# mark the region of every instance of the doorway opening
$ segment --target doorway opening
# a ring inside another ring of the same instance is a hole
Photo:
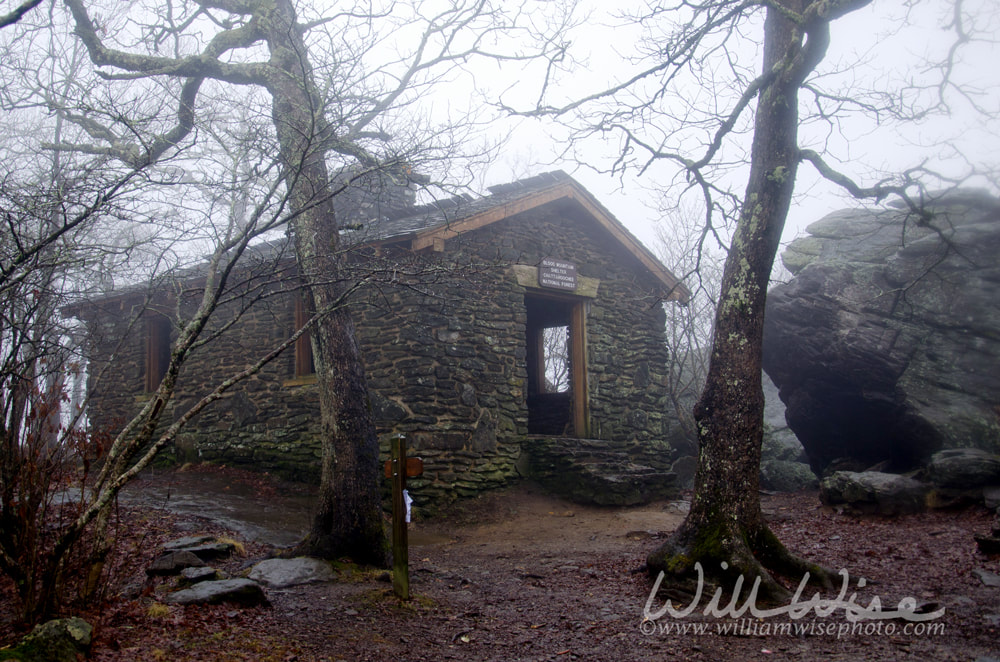
[[[528,434],[586,437],[589,431],[587,394],[585,336],[585,306],[584,301],[540,295],[526,295],[525,302],[527,313],[526,332],[528,387]]]

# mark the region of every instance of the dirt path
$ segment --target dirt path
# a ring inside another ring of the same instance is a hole
[[[673,530],[683,519],[688,504],[683,501],[656,503],[644,506],[618,509],[581,506],[550,496],[536,486],[528,484],[517,489],[507,490],[456,504],[444,518],[419,521],[410,526],[410,541],[412,547],[445,543],[462,546],[489,546],[498,553],[514,554],[520,551],[560,554],[572,549],[576,555],[610,552],[619,549],[623,538],[645,539],[659,532]]]
[[[392,660],[597,660],[974,660],[1000,656],[1000,588],[986,586],[976,572],[1000,573],[999,561],[979,555],[971,536],[988,528],[992,516],[981,508],[888,519],[856,519],[821,507],[815,494],[768,496],[762,502],[776,533],[794,550],[828,566],[848,569],[858,604],[866,605],[877,595],[888,610],[910,595],[929,610],[946,609],[933,633],[902,620],[876,620],[853,629],[841,611],[824,617],[753,619],[712,618],[699,611],[684,619],[663,618],[643,625],[642,612],[653,583],[639,567],[662,534],[681,522],[686,503],[673,502],[628,509],[585,508],[550,497],[528,484],[457,504],[442,518],[416,522],[411,530],[411,584],[415,599],[403,604],[393,597],[385,574],[341,565],[338,582],[268,591],[272,607],[241,610],[229,606],[152,609],[166,586],[125,602],[105,618],[93,660]],[[173,514],[156,519],[164,537],[218,526],[190,514]],[[253,558],[233,558],[225,568],[235,574],[249,566]],[[249,557],[264,554],[262,545],[247,544]],[[868,577],[868,585],[857,590],[855,577]],[[282,498],[273,492],[267,499],[275,504]]]

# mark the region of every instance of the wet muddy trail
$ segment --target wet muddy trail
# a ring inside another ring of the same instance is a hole
[[[984,584],[981,573],[1000,574],[1000,560],[980,555],[971,536],[988,528],[993,515],[981,507],[892,518],[856,518],[822,506],[814,493],[762,496],[762,505],[775,533],[796,553],[870,581],[856,596],[865,605],[875,596],[892,607],[905,597],[946,609],[938,630],[915,632],[899,619],[852,632],[843,613],[801,619],[794,624],[811,624],[811,631],[777,629],[790,619],[714,619],[698,609],[685,619],[660,618],[652,627],[641,618],[653,581],[641,570],[644,556],[684,518],[684,500],[623,509],[581,507],[550,496],[528,483],[451,505],[442,516],[412,523],[410,539],[411,601],[396,600],[383,571],[361,569],[337,562],[337,581],[267,591],[271,607],[236,610],[229,605],[154,609],[166,585],[124,604],[104,625],[91,659],[112,661],[133,660],[399,661],[420,660],[795,660],[976,660],[1000,657],[1000,588]],[[144,476],[123,500],[139,506],[155,521],[160,512],[162,536],[226,529],[247,540],[247,557],[231,559],[225,569],[236,575],[270,552],[267,546],[292,544],[309,528],[312,489],[218,468]]]
[[[123,504],[162,510],[181,516],[190,516],[210,521],[237,534],[243,539],[277,547],[290,546],[303,538],[308,531],[316,496],[316,488],[308,485],[275,480],[265,474],[260,475],[221,467],[202,466],[186,470],[163,470],[144,473],[124,488],[120,498]]]

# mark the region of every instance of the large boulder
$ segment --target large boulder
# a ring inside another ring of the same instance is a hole
[[[49,621],[36,626],[29,635],[23,638],[17,647],[0,649],[0,660],[11,660],[37,662],[75,662],[86,653],[90,646],[93,630],[93,626],[79,618],[74,617]]]
[[[818,484],[818,480],[807,464],[795,461],[781,460],[769,460],[761,462],[760,475],[760,487],[765,490],[781,492],[795,492],[815,489]]]
[[[889,471],[905,471],[924,465],[935,451],[953,448],[978,448],[993,452],[1000,451],[1000,307],[997,295],[1000,267],[1000,201],[982,192],[960,191],[941,196],[928,207],[932,215],[926,220],[906,209],[838,211],[808,227],[809,236],[792,242],[781,258],[795,277],[770,291],[765,319],[764,368],[779,388],[789,426],[804,446],[816,473],[837,468],[859,470],[878,465]]]
[[[933,454],[927,467],[927,472],[929,480],[939,487],[966,490],[970,490],[990,486],[1000,485],[1000,456],[977,449],[950,449]]]
[[[806,455],[802,445],[788,426],[785,417],[785,406],[780,399],[778,389],[766,374],[762,374],[762,389],[765,397],[764,426],[761,455],[760,485],[765,490],[781,492],[794,492],[813,489],[817,486],[817,478],[808,465]],[[674,474],[677,489],[692,489],[697,462],[697,439],[681,433],[670,439],[670,447],[679,452],[669,470]],[[702,379],[694,379],[692,374],[677,377],[677,383],[690,383],[691,387],[679,396],[681,406],[689,411],[693,410],[704,385]],[[681,361],[681,366],[701,361],[707,362],[707,355],[691,361]]]
[[[925,509],[927,495],[930,489],[926,484],[906,476],[877,472],[858,472],[836,471],[821,481],[820,498],[824,504],[844,506],[855,512],[867,514],[892,515],[919,512]]]

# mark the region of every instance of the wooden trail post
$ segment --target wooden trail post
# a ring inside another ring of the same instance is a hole
[[[406,487],[406,478],[421,475],[423,470],[422,460],[418,458],[407,458],[405,436],[396,434],[391,440],[390,458],[385,465],[385,475],[392,480],[392,523],[393,589],[396,596],[403,600],[410,599],[408,566],[407,513],[404,491]]]

